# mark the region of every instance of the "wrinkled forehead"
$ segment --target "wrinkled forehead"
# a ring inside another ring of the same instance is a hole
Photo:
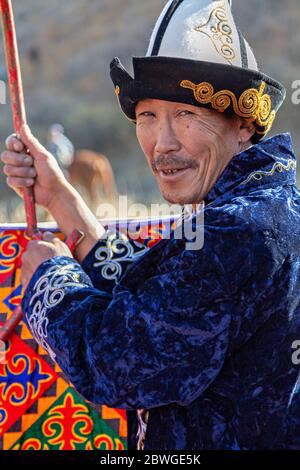
[[[197,106],[192,104],[188,104],[182,101],[172,101],[160,99],[152,98],[146,98],[139,100],[136,104],[135,111],[136,117],[139,112],[144,112],[145,110],[149,110],[165,112],[172,111],[178,109],[185,109],[194,113],[200,116],[206,117],[204,116],[214,117],[214,116],[218,119],[237,119],[238,117],[233,113],[229,111],[227,112],[222,112],[215,110],[207,108]]]

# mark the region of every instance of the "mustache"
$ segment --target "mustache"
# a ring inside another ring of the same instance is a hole
[[[170,156],[163,155],[159,155],[151,165],[154,172],[155,171],[159,171],[159,170],[168,166],[175,168],[175,167],[186,168],[195,168],[198,166],[196,161],[192,159],[185,158],[174,155]]]

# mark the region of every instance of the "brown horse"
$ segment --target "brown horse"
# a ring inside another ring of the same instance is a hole
[[[91,209],[95,209],[101,201],[113,201],[118,194],[113,170],[109,161],[105,155],[89,150],[82,149],[75,152],[73,163],[69,166],[68,170],[70,183],[74,186],[81,192],[83,196],[87,198]]]

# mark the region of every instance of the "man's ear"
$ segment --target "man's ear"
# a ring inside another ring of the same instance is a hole
[[[241,119],[240,121],[239,140],[240,144],[246,143],[246,142],[250,141],[255,132],[255,127],[253,123],[249,122],[248,123],[245,119]]]

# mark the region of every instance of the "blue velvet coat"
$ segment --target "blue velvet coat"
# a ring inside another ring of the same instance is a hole
[[[81,265],[72,258],[57,257],[43,263],[36,271],[26,291],[22,304],[23,312],[36,339],[59,365],[79,392],[89,401],[127,409],[129,426],[129,448],[136,448],[136,409],[150,409],[144,449],[169,450],[300,448],[300,408],[299,367],[292,359],[294,341],[300,339],[300,194],[295,184],[296,162],[289,134],[282,134],[262,142],[234,157],[206,198],[204,234],[204,247],[200,250],[186,250],[186,239],[162,240],[148,252],[136,243],[120,239],[121,252],[113,256],[112,243],[118,243],[118,234],[111,235],[110,240],[100,240]]]

